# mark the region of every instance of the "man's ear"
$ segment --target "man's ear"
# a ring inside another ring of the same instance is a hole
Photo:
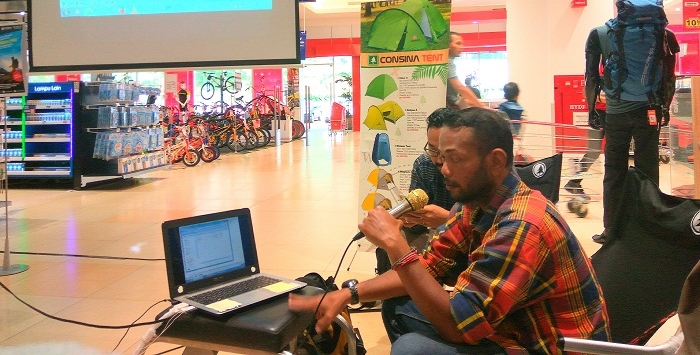
[[[500,148],[495,148],[497,149],[492,150],[488,156],[488,160],[489,162],[490,168],[502,168],[506,167],[507,155],[504,150]]]

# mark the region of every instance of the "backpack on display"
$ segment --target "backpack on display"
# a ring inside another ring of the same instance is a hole
[[[606,22],[607,32],[606,44],[601,43],[606,51],[604,67],[604,81],[602,88],[608,98],[630,101],[646,101],[652,104],[662,105],[666,101],[662,89],[662,61],[667,52],[666,29],[668,21],[663,8],[663,0],[617,0],[618,16]]]

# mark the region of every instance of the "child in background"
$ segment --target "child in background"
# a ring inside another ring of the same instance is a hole
[[[516,121],[521,121],[523,118],[523,113],[524,109],[517,101],[519,94],[519,88],[517,84],[513,82],[508,82],[504,87],[504,96],[507,101],[500,104],[498,110],[505,112],[508,116],[511,121],[512,121],[514,132],[513,131],[514,136],[519,136],[521,125],[520,123],[516,123]]]

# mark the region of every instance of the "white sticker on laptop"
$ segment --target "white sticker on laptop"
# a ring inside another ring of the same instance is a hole
[[[277,283],[264,287],[266,289],[273,292],[277,293],[281,293],[294,289],[296,286],[293,284],[288,283],[284,282],[277,282]]]
[[[225,299],[208,305],[206,306],[217,311],[222,312],[239,307],[242,304],[240,303],[229,299]]]

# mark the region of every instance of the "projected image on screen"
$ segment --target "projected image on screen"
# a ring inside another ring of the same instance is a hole
[[[239,66],[299,64],[299,0],[28,0],[29,72],[78,72],[148,70],[206,68],[221,68]]]
[[[143,15],[162,14],[215,12],[228,11],[272,10],[272,0],[201,0],[197,1],[187,0],[114,0],[110,1],[100,0],[60,0],[60,12],[62,17],[112,16],[129,15]]]

